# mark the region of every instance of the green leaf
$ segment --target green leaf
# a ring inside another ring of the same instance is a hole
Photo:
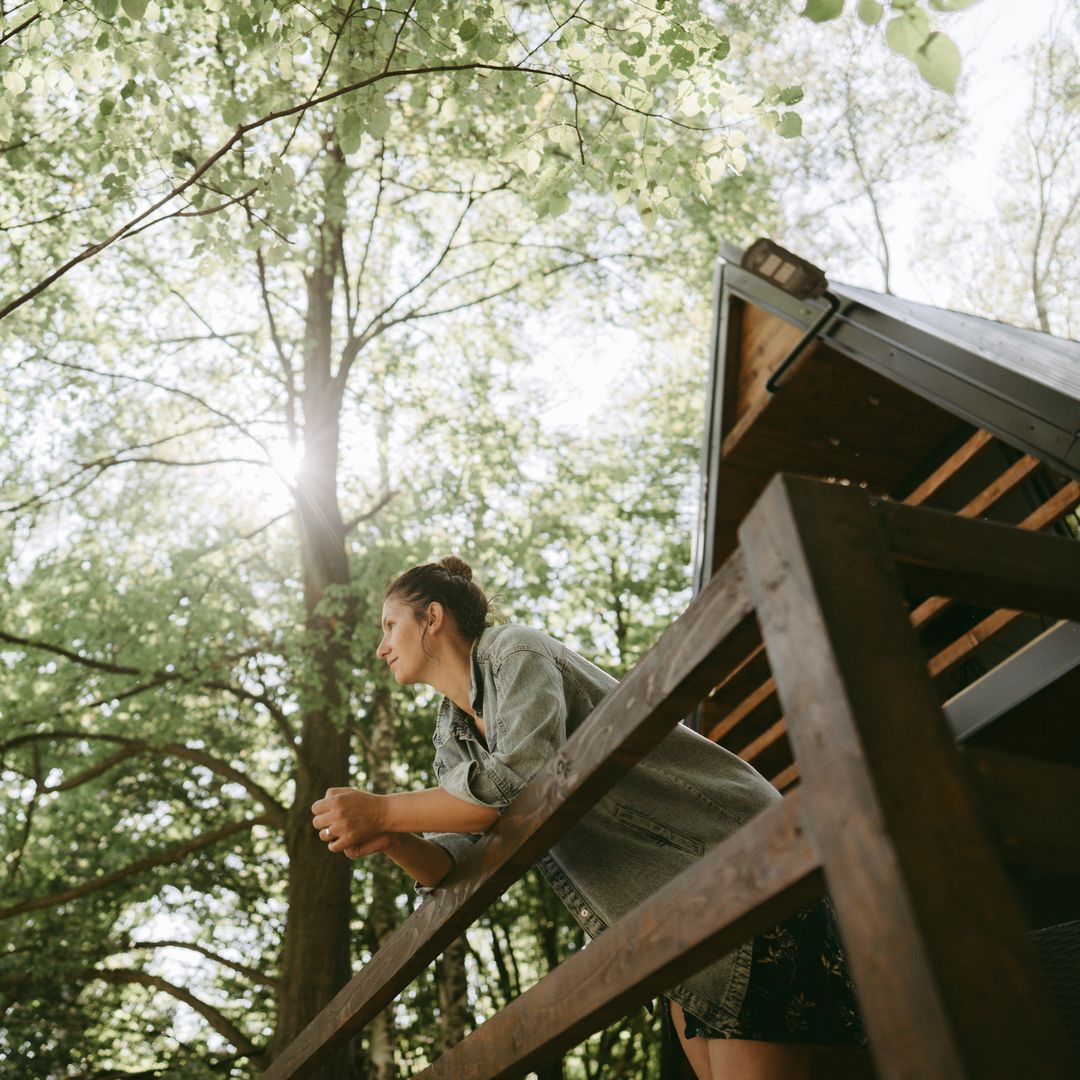
[[[930,31],[928,15],[920,9],[912,8],[902,15],[891,20],[886,27],[885,36],[886,43],[896,52],[910,59],[915,59],[916,54],[926,41]]]
[[[141,20],[146,11],[148,0],[122,0],[122,6],[125,13],[131,18],[135,20]]]
[[[475,20],[469,19],[465,19],[459,26],[457,32],[461,41],[467,42],[476,37],[479,32],[479,27]]]
[[[474,47],[478,56],[483,60],[490,61],[497,57],[499,50],[499,42],[493,35],[487,34],[482,34],[477,37]]]
[[[374,106],[366,121],[367,132],[377,139],[383,139],[389,131],[391,116],[389,109],[381,102]]]
[[[840,16],[844,5],[844,0],[807,0],[806,8],[801,14],[815,22],[824,22],[832,20]]]
[[[691,50],[677,44],[671,51],[670,55],[671,63],[676,67],[685,69],[689,69],[693,64],[696,58],[695,53]]]
[[[346,156],[355,153],[360,149],[362,137],[362,126],[360,118],[356,113],[349,111],[342,116],[337,126],[337,138],[340,149]]]
[[[60,10],[63,5],[63,0],[38,0],[38,6],[45,14],[54,14]]]
[[[883,5],[876,0],[859,0],[858,8],[857,10],[859,19],[865,24],[869,26],[877,25],[880,21],[883,15]]]
[[[963,10],[975,4],[979,0],[929,0],[930,6],[935,10],[943,12],[954,12]]]
[[[778,96],[778,100],[785,105],[794,105],[803,100],[804,94],[802,86],[797,85],[785,88],[781,90]]]
[[[781,116],[780,120],[775,129],[776,133],[784,138],[792,138],[800,136],[802,132],[802,123],[801,118],[797,113],[787,112]]]
[[[241,124],[243,115],[241,104],[236,99],[232,98],[227,100],[222,109],[222,118],[228,127],[236,127]]]
[[[945,34],[937,32],[931,33],[916,55],[915,61],[921,75],[931,86],[954,94],[961,67],[961,55],[955,43]]]
[[[94,6],[97,13],[106,19],[110,20],[115,17],[119,9],[119,0],[94,0]]]

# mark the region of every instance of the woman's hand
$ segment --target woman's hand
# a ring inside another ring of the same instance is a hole
[[[388,849],[394,839],[386,827],[384,810],[386,802],[382,796],[349,788],[330,788],[325,797],[312,805],[313,825],[331,852],[344,852],[350,859]]]

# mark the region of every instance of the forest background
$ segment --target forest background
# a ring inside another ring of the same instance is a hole
[[[1045,3],[1016,80],[1001,87],[1016,121],[999,144],[997,198],[989,214],[941,181],[972,150],[971,89],[978,77],[979,42],[956,48],[965,24],[1008,0],[900,0],[509,4],[118,0],[33,0],[0,6],[0,823],[0,1063],[8,1077],[251,1076],[290,1040],[417,903],[410,883],[379,855],[354,864],[324,852],[307,809],[328,787],[348,783],[381,791],[429,785],[434,698],[393,687],[373,657],[382,586],[402,566],[453,551],[468,559],[509,618],[546,629],[617,675],[627,672],[689,599],[712,275],[719,244],[769,234],[843,279],[888,291],[904,281],[903,250],[935,303],[1075,337],[1080,223],[1080,31],[1074,5]],[[421,1067],[584,943],[554,897],[530,873],[322,1075],[386,1079]],[[657,1076],[659,1025],[643,1011],[594,1036],[543,1077]]]

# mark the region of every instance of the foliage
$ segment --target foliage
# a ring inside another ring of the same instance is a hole
[[[943,32],[933,28],[932,19],[927,7],[915,0],[890,0],[888,8],[892,14],[886,19],[886,4],[877,0],[858,0],[856,7],[858,19],[868,27],[883,25],[884,40],[892,50],[915,64],[922,78],[931,86],[951,94],[955,92],[961,69],[961,56],[956,44]],[[845,0],[807,0],[802,15],[814,22],[827,22],[839,18],[844,12]],[[929,9],[941,13],[952,13],[971,6],[978,0],[929,0]]]

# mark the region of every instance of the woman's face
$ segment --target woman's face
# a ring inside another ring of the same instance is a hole
[[[383,635],[377,651],[377,656],[386,661],[397,682],[403,685],[424,681],[423,675],[430,658],[423,648],[423,625],[417,618],[411,607],[391,598],[385,601],[382,612],[382,625]]]

